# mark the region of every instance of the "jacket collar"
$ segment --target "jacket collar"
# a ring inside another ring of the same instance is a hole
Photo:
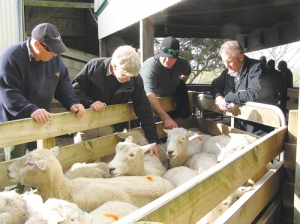
[[[111,60],[111,58],[106,58],[100,66],[95,70],[93,75],[91,77],[91,81],[98,87],[101,92],[104,92],[106,88],[105,84],[105,80],[107,72],[107,69],[108,71]],[[133,79],[135,78],[133,76],[129,81],[124,83],[120,83],[119,87],[115,94],[119,93],[120,92],[125,92],[132,91],[133,89],[134,83]]]

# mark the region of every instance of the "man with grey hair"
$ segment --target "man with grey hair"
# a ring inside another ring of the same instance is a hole
[[[225,42],[221,47],[220,55],[226,68],[219,77],[215,78],[212,82],[211,92],[214,99],[216,107],[225,112],[231,109],[227,107],[228,103],[241,104],[250,101],[276,105],[276,103],[272,96],[271,89],[267,80],[267,74],[266,67],[258,60],[251,59],[244,55],[244,49],[238,41],[233,40]],[[239,122],[240,126],[239,128],[248,132],[263,136],[272,130],[270,127],[248,121],[240,120]]]
[[[114,52],[111,58],[105,58],[101,57],[90,60],[78,74],[74,79],[72,83],[78,98],[85,108],[92,108],[99,112],[104,110],[107,105],[120,104],[132,101],[134,110],[143,129],[146,137],[150,143],[160,143],[154,122],[150,103],[145,92],[142,79],[139,74],[140,66],[140,56],[132,46],[119,46]],[[77,134],[74,140],[76,144],[78,138],[83,140],[87,140],[115,132],[116,131],[122,131],[128,126],[125,123],[115,124],[116,125],[98,128],[83,132],[83,136],[79,137],[80,133]],[[160,157],[158,145],[155,145],[150,151],[151,155],[153,153]]]

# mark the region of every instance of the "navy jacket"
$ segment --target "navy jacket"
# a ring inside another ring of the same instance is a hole
[[[37,61],[33,58],[30,60],[28,49],[25,41],[24,41],[6,49],[0,57],[0,120],[1,122],[25,118],[29,118],[34,111],[40,108],[42,108],[51,113],[51,103],[53,97],[60,101],[68,111],[72,105],[79,103],[72,85],[69,75],[68,70],[59,55],[46,62],[41,61]]]

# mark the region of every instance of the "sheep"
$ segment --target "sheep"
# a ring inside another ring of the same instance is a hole
[[[20,194],[19,194],[14,191],[3,191],[5,192],[0,192],[0,223],[3,224],[24,224],[27,219],[28,219],[30,214],[27,210],[27,208],[26,201],[22,198]]]
[[[194,155],[188,159],[184,165],[190,168],[198,171],[201,167],[201,170],[205,171],[207,170],[218,163],[218,162],[215,155],[211,153],[201,152],[199,153]]]
[[[45,203],[41,205],[40,209],[34,212],[31,216],[25,223],[26,224],[47,224],[51,223],[56,224],[56,223],[67,224],[91,224],[93,220],[92,216],[86,212],[80,209],[79,209],[77,205],[64,200],[53,198],[49,198]]]
[[[22,194],[21,193],[22,198],[26,201],[27,209],[30,215],[30,216],[39,211],[41,207],[43,204],[43,200],[40,195],[36,194],[36,190],[30,190],[32,191],[27,191]]]
[[[64,176],[61,165],[56,157],[59,149],[57,146],[49,150],[45,149],[37,149],[19,158],[8,167],[7,172],[8,178],[13,182],[25,185],[33,186],[37,189],[37,193],[42,197],[43,201],[52,198],[62,199],[78,205],[78,207],[87,212],[89,212],[100,206],[107,201],[114,200],[126,202],[130,203],[138,207],[144,206],[144,205],[174,189],[173,185],[162,177],[150,175],[146,176],[125,176],[105,179],[101,178],[78,178],[70,180]]]
[[[65,172],[65,177],[67,177],[69,179],[73,179],[81,177],[88,178],[111,178],[111,176],[108,171],[108,164],[104,162],[97,162],[93,163],[76,163],[72,165],[72,167]]]
[[[163,130],[168,134],[167,141],[167,154],[170,160],[170,166],[171,168],[179,166],[183,166],[188,159],[191,156],[201,152],[203,144],[211,137],[208,135],[194,135],[190,136],[190,134],[186,129],[182,128],[174,128],[170,130],[166,129]]]
[[[132,143],[132,137],[130,136],[125,139],[125,142],[119,142],[116,147],[116,154],[113,160],[108,164],[108,168],[109,172],[113,177],[120,176],[143,176],[149,174],[161,176],[167,171],[159,159],[159,158],[154,155],[150,155],[149,153],[145,153],[156,143],[142,146]]]
[[[224,200],[219,204],[212,210],[195,224],[211,224],[227,210],[231,205],[237,201],[240,197],[251,189],[251,187],[247,187],[241,186]]]
[[[89,213],[92,217],[93,219],[93,224],[109,224],[113,223],[117,221],[121,218],[125,216],[138,209],[139,208],[129,203],[117,201],[107,201],[102,205],[98,208],[94,210]]]
[[[167,179],[168,180],[176,187],[177,187],[186,182],[194,177],[198,175],[198,172],[195,170],[185,166],[178,166],[180,167],[175,167],[168,170],[166,171],[168,172],[164,173],[163,178]]]
[[[144,132],[142,130],[138,130],[136,129],[130,130],[124,129],[124,131],[122,132],[116,132],[117,136],[125,140],[127,137],[132,136],[132,143],[134,143],[141,146],[145,145],[149,143],[148,139],[146,138]]]
[[[213,153],[217,156],[217,161],[219,162],[223,160],[227,157],[229,157],[235,152],[243,148],[253,142],[257,140],[257,138],[246,134],[229,133],[229,136],[223,135],[221,135],[213,136],[206,141],[203,146],[202,151],[205,152]]]
[[[132,143],[134,143],[138,145],[143,146],[150,143],[149,142],[147,138],[146,138],[143,131],[141,130],[134,129],[127,131],[126,129],[122,132],[116,132],[117,135],[121,138],[125,140],[127,137],[132,136]],[[169,167],[169,160],[166,153],[166,144],[164,143],[160,144],[158,144],[158,145],[160,152],[160,159],[163,164],[167,170]]]

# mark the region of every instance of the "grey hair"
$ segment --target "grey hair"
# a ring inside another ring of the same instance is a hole
[[[239,42],[235,40],[230,40],[232,41],[228,41],[223,44],[220,49],[219,55],[222,57],[222,55],[229,55],[233,57],[237,57],[240,54],[244,54],[244,50],[242,46]]]
[[[113,53],[111,63],[116,65],[119,66],[120,66],[122,73],[126,73],[127,75],[134,76],[138,76],[139,74],[140,69],[141,65],[140,57],[139,53],[136,52],[135,48],[132,47],[128,45],[124,45],[117,48]]]

